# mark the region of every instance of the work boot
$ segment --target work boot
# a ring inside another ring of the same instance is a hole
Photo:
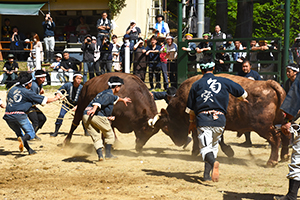
[[[41,141],[41,138],[36,135],[35,134],[35,139],[39,141]]]
[[[37,132],[39,129],[38,125],[37,127],[34,128],[35,134],[34,140],[35,139],[41,141],[41,138],[37,136]]]
[[[203,176],[203,180],[206,181],[211,181],[212,179],[210,174],[212,169],[212,167],[209,163],[205,162],[204,171]]]
[[[111,154],[111,150],[112,144],[106,144],[105,149],[105,158],[108,159],[116,159],[117,157]]]
[[[55,124],[55,132],[52,134],[49,135],[52,137],[56,137],[58,134],[58,132],[61,126],[61,124]]]
[[[97,149],[96,151],[98,155],[99,161],[103,161],[104,160],[102,152],[102,148]]]
[[[30,154],[28,155],[33,155],[38,153],[29,147],[28,153]]]

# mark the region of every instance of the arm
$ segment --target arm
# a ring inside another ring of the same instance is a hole
[[[95,113],[98,107],[98,105],[94,105],[92,109],[88,111],[87,110],[87,115],[93,116]]]

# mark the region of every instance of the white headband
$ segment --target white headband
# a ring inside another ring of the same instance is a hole
[[[27,82],[21,85],[24,87],[33,81],[31,80],[33,79],[30,80]]]
[[[35,78],[46,77],[46,74],[42,74],[40,75],[35,75]]]
[[[299,72],[299,68],[298,68],[291,66],[287,66],[287,68],[289,68],[293,70],[294,71]]]
[[[81,74],[77,74],[79,73],[75,74],[74,73],[73,78],[77,76],[83,77],[83,75]]]
[[[118,82],[114,82],[112,83],[108,82],[108,84],[110,87],[116,85],[122,85],[122,83]]]

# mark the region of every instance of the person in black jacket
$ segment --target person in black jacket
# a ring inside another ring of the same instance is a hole
[[[87,82],[87,76],[88,70],[90,73],[93,69],[94,59],[94,51],[95,47],[94,43],[91,42],[91,35],[87,34],[84,39],[84,43],[83,41],[81,49],[83,52],[83,59],[84,67],[83,74],[84,72],[83,79],[83,83]]]
[[[103,40],[100,49],[100,62],[101,74],[104,74],[106,71],[107,73],[111,72],[112,66],[112,53],[113,45],[109,40],[109,38],[106,34],[103,38]],[[91,79],[91,76],[90,77]]]

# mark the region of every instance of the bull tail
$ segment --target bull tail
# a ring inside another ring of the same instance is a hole
[[[280,107],[284,100],[286,96],[286,92],[284,90],[276,81],[272,80],[268,80],[269,84],[275,91],[278,99],[277,104],[276,116],[274,122],[277,123],[282,123],[284,118],[284,116],[281,110],[280,111]]]

